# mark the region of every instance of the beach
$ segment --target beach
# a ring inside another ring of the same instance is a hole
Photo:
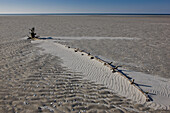
[[[99,16],[94,16],[0,16],[0,40],[1,38],[0,47],[1,54],[0,59],[1,88],[0,93],[0,112],[57,112],[111,112],[163,112],[167,113],[170,108],[170,93],[168,89],[170,88],[170,78],[169,74],[170,66],[169,60],[170,40],[170,16]],[[149,95],[153,100],[150,102],[146,102],[146,97],[117,73],[113,73],[105,66],[96,60],[92,60],[86,55],[82,56],[82,52],[74,53],[74,48],[78,48],[86,51],[107,61],[112,62],[113,65],[121,65],[121,70],[125,70],[125,74],[132,78],[135,78],[135,82],[141,85],[140,88],[149,93]],[[43,38],[51,37],[45,40],[39,40],[35,41],[25,40],[31,27],[36,27],[36,33]],[[68,46],[72,47],[69,50]]]

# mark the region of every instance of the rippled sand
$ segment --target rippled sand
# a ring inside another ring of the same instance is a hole
[[[118,64],[122,65],[127,68],[130,69],[147,73],[164,77],[169,78],[169,74],[170,66],[169,60],[170,52],[169,54],[170,46],[170,16],[147,16],[143,17],[139,16],[82,16],[17,16],[0,16],[0,29],[1,33],[0,36],[1,40],[8,40],[8,39],[12,40],[22,38],[28,34],[28,28],[36,27],[36,30],[39,36],[51,36],[74,37],[83,37],[81,36],[90,37],[119,37],[140,38],[140,40],[117,40],[109,41],[111,40],[101,41],[90,41],[86,40],[82,41],[75,41],[74,46],[80,46],[88,51],[97,55],[103,56],[111,60],[117,61]],[[99,45],[103,49],[93,48]],[[106,52],[100,52],[104,50]]]
[[[28,28],[35,26],[37,29],[37,33],[41,35],[48,35],[55,36],[53,35],[64,36],[97,35],[103,36],[104,35],[110,35],[108,33],[104,34],[96,32],[99,31],[103,27],[96,23],[97,30],[92,31],[87,29],[93,29],[96,20],[102,23],[101,19],[104,20],[108,20],[113,21],[106,17],[64,17],[32,16],[24,17],[20,16],[18,17],[10,16],[12,17],[7,17],[0,16],[0,32],[1,30],[0,39],[1,39],[0,46],[0,111],[1,113],[14,112],[24,112],[28,113],[33,112],[88,112],[122,112],[142,112],[146,111],[151,112],[161,112],[158,110],[154,110],[145,106],[132,101],[123,97],[119,96],[101,84],[97,84],[93,82],[83,79],[84,77],[80,73],[76,73],[67,69],[67,67],[61,67],[62,60],[60,58],[47,54],[42,54],[37,50],[41,49],[34,46],[37,44],[33,44],[29,41],[25,40],[19,40],[22,38],[28,33]],[[84,20],[87,20],[84,24]]]
[[[0,113],[13,112],[36,112],[40,111],[47,112],[72,112],[85,111],[92,112],[97,111],[104,112],[109,111],[111,112],[116,111],[122,112],[131,111],[140,111],[144,110],[148,111],[152,109],[133,103],[131,101],[119,96],[114,93],[109,91],[107,88],[100,84],[96,84],[87,80],[82,79],[83,76],[77,73],[70,72],[65,68],[60,66],[61,62],[59,58],[49,55],[41,55],[33,45],[28,41],[13,41],[15,42],[6,43],[3,45],[1,44],[1,60],[1,69],[0,71],[1,77],[0,102]]]

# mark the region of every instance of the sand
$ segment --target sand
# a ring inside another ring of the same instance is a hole
[[[137,85],[138,86],[144,90],[144,93],[149,91],[149,98],[151,97],[152,102],[147,102],[146,100],[148,96],[146,96],[137,89],[136,87],[132,86],[130,82],[119,74],[120,73],[112,73],[112,71],[107,67],[103,65],[105,63],[102,63],[96,60],[97,59],[92,60],[92,58],[90,61],[90,56],[89,56],[82,52],[75,52],[75,48],[69,48],[64,45],[60,44],[59,43],[62,38],[63,37],[59,38],[54,38],[49,40],[39,41],[34,41],[34,43],[39,43],[41,44],[37,46],[42,48],[44,53],[48,53],[55,56],[59,56],[63,61],[64,65],[65,66],[76,72],[80,72],[85,75],[85,76],[88,80],[93,81],[97,83],[103,84],[110,89],[120,95],[133,100],[134,101],[141,104],[145,104],[150,107],[157,109],[170,109],[170,95],[169,89],[170,85],[170,81],[166,79],[159,77],[154,77],[154,76],[138,72],[129,71],[122,68],[121,70],[132,79],[135,79],[135,81]],[[54,43],[57,42],[56,39],[59,39],[58,43]]]
[[[108,59],[116,61],[118,64],[122,65],[128,69],[143,72],[150,74],[164,77],[169,78],[169,72],[170,68],[169,57],[170,56],[169,51],[170,47],[169,44],[170,35],[169,31],[170,29],[170,25],[169,16],[150,16],[146,17],[136,16],[129,16],[131,17],[123,16],[124,17],[115,16],[57,16],[1,16],[0,20],[1,30],[1,40],[7,37],[14,41],[15,38],[20,38],[29,33],[27,29],[32,27],[36,27],[37,33],[43,36],[51,36],[74,37],[119,37],[140,38],[140,40],[122,40],[112,41],[108,40],[104,41],[92,41],[86,40],[82,41],[78,41],[68,45],[80,46],[90,52],[99,55],[106,57]],[[94,48],[100,46],[102,45],[101,50]],[[5,33],[9,31],[10,29],[10,33]],[[100,52],[104,50],[106,52]]]
[[[37,112],[91,112],[131,112],[150,111],[154,111],[154,110],[143,105],[134,103],[130,100],[116,94],[109,90],[106,86],[84,79],[83,75],[79,73],[72,72],[66,67],[61,66],[61,59],[57,57],[47,54],[43,54],[39,52],[40,48],[32,47],[36,45],[30,43],[30,41],[15,41],[1,45],[1,50],[3,54],[1,54],[1,69],[0,73],[1,77],[0,104],[0,112],[2,113],[26,112],[24,113]]]
[[[125,37],[121,39],[113,40],[108,39],[104,41],[95,39],[91,40],[86,39],[84,40],[75,40],[63,42],[75,46],[81,46],[82,49],[86,49],[93,54],[102,56],[108,59],[112,60],[108,53],[110,53],[107,48],[108,45],[112,42],[119,42],[117,48],[122,48],[127,44],[125,42],[129,41],[133,44],[142,39],[141,46],[146,42],[156,44],[154,43],[159,42],[157,46],[151,47],[156,53],[156,55],[151,52],[151,56],[158,56],[161,59],[159,63],[155,63],[158,59],[154,57],[154,61],[145,60],[152,64],[153,61],[155,65],[161,65],[161,69],[155,72],[156,74],[149,72],[151,74],[169,78],[168,74],[168,52],[169,48],[168,44],[169,28],[169,17],[126,17],[88,16],[84,17],[74,16],[10,16],[0,16],[0,32],[1,30],[0,39],[1,39],[0,46],[1,55],[0,56],[0,73],[1,77],[0,103],[0,112],[4,113],[9,112],[64,112],[139,112],[168,112],[165,110],[158,110],[159,108],[164,109],[168,109],[168,107],[152,106],[147,107],[148,104],[136,102],[131,98],[125,95],[124,96],[117,92],[124,89],[123,88],[113,91],[109,85],[105,84],[107,81],[103,83],[99,80],[96,81],[88,78],[87,75],[70,68],[69,66],[64,65],[64,60],[58,56],[46,53],[42,49],[39,44],[34,44],[27,40],[21,40],[28,32],[28,28],[36,27],[37,33],[42,36],[69,37]],[[101,48],[107,47],[106,54],[104,55],[105,52],[98,50],[98,45],[93,51],[89,49],[98,43]],[[167,96],[166,91],[167,93],[169,79],[161,83],[160,86],[164,87],[164,84],[168,84],[165,88],[163,95]],[[137,57],[136,61],[141,61],[140,58]],[[142,65],[146,63],[140,62],[138,63]],[[100,46],[104,44],[106,45],[104,47]],[[136,47],[139,49],[142,47],[138,46]],[[162,54],[158,54],[160,50]],[[142,95],[140,100],[143,100]],[[130,39],[123,39],[127,37]],[[153,66],[151,64],[147,67]],[[147,58],[146,56],[141,58]],[[118,62],[120,60],[114,60]],[[147,30],[150,31],[146,33]],[[89,44],[87,48],[87,43]],[[152,108],[155,107],[155,110]],[[155,80],[157,80],[156,76]]]

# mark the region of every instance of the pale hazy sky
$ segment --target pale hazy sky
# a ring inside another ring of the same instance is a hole
[[[77,13],[75,12],[84,13],[90,13],[88,12],[95,13],[104,13],[102,12],[111,13],[170,13],[170,0],[0,0],[0,13],[70,13]]]

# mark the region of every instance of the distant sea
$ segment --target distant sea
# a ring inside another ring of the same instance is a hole
[[[140,16],[145,15],[170,15],[170,14],[161,14],[157,13],[159,14],[152,13],[154,14],[150,13],[25,13],[27,14],[24,13],[20,14],[22,13],[18,14],[17,13],[15,14],[0,14],[0,15],[4,16],[3,15],[9,16],[7,15],[11,16],[9,15],[13,16],[12,15],[16,16],[14,15],[18,16],[16,15],[22,15],[20,16],[25,15],[142,15]]]

